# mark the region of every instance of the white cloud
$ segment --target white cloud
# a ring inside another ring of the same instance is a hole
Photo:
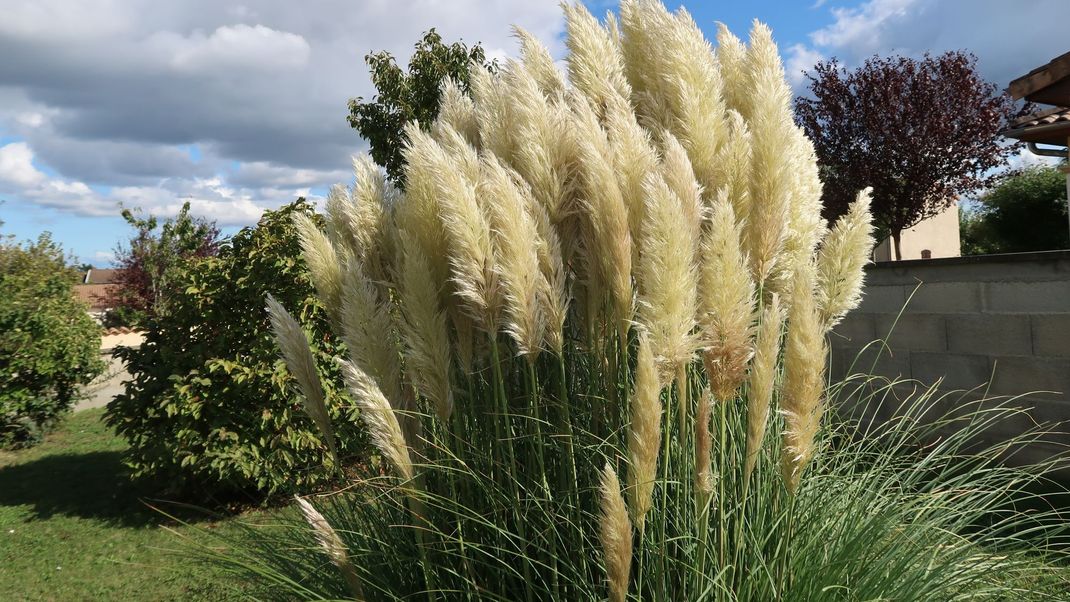
[[[33,166],[33,152],[25,142],[14,142],[0,147],[0,184],[4,183],[21,187],[28,187],[37,185],[44,180],[45,175]]]
[[[434,26],[447,42],[480,43],[492,53],[516,52],[509,25],[518,24],[545,41],[555,56],[561,56],[563,21],[556,0],[423,0],[419,2],[324,0],[311,4],[279,0],[233,3],[204,0],[164,3],[147,0],[5,0],[0,36],[0,135],[17,135],[20,146],[4,151],[0,180],[13,209],[23,202],[75,215],[116,215],[118,202],[140,205],[148,211],[167,216],[188,199],[195,211],[226,224],[247,224],[263,210],[350,178],[350,157],[367,146],[345,122],[348,98],[375,95],[362,58],[371,51],[387,50],[404,66],[420,34]]]
[[[223,71],[234,70],[271,70],[300,68],[307,63],[310,53],[310,45],[301,35],[276,30],[260,25],[251,26],[241,25],[220,27],[207,37],[199,31],[189,38],[164,42],[177,42],[170,63],[179,70],[198,72],[206,69]]]
[[[23,112],[15,115],[14,119],[19,124],[31,128],[37,128],[44,124],[46,120],[45,116],[39,112]]]
[[[791,85],[795,88],[800,88],[805,81],[805,73],[811,70],[815,64],[825,59],[823,54],[802,44],[794,44],[787,49],[788,56],[785,62],[785,73]]]
[[[1061,161],[1059,158],[1034,154],[1026,148],[1023,148],[1017,153],[1008,158],[1008,169],[1014,170],[1041,165],[1044,166],[1052,166],[1056,165]]]

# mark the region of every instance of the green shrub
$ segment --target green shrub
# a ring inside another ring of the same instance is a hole
[[[132,375],[124,392],[109,404],[105,419],[132,445],[125,459],[136,475],[167,479],[177,488],[197,487],[215,492],[240,491],[270,494],[309,488],[330,479],[335,472],[323,467],[325,447],[310,421],[305,416],[270,335],[263,299],[269,292],[298,317],[312,335],[334,423],[352,438],[341,451],[352,453],[362,449],[362,439],[344,402],[336,366],[329,358],[341,351],[327,331],[324,312],[314,297],[292,221],[295,214],[312,214],[311,205],[302,199],[277,211],[265,213],[257,226],[244,229],[223,245],[218,256],[192,260],[176,272],[167,317],[149,320],[143,346],[117,350]]]
[[[86,306],[74,297],[75,272],[67,266],[62,249],[45,233],[36,242],[23,245],[0,244],[0,324],[0,447],[19,446],[35,443],[76,400],[79,389],[103,371],[104,366],[99,357],[100,339],[99,328],[88,315]]]

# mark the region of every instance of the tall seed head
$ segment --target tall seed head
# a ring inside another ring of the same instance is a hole
[[[469,96],[464,93],[453,79],[447,79],[443,82],[440,94],[439,112],[436,122],[432,127],[434,134],[439,138],[441,126],[446,125],[462,135],[469,144],[478,148],[480,144],[480,134],[475,112],[475,105]],[[478,70],[483,68],[477,65]]]
[[[850,207],[847,213],[840,218],[824,240],[817,261],[817,301],[823,327],[827,331],[837,324],[847,312],[857,307],[861,300],[861,293],[864,276],[863,266],[868,262],[874,245],[869,193],[868,188],[859,193],[857,199]]]
[[[661,386],[655,361],[648,337],[645,333],[640,333],[636,363],[635,386],[630,401],[630,421],[627,443],[630,465],[627,475],[629,500],[633,519],[639,533],[643,531],[646,515],[651,509],[661,437],[662,404],[660,398]]]
[[[342,337],[354,362],[372,376],[383,390],[393,407],[409,410],[415,409],[403,406],[405,400],[401,390],[401,368],[399,360],[398,337],[389,306],[379,299],[374,283],[365,275],[361,262],[351,256],[346,263],[343,285],[341,315]]]
[[[781,470],[789,491],[794,492],[808,463],[814,452],[815,441],[823,412],[824,370],[827,351],[822,324],[814,299],[814,266],[807,263],[797,267],[793,293],[794,298],[789,312],[784,358],[784,378],[781,407],[785,422]]]
[[[318,512],[307,500],[299,496],[295,496],[298,507],[306,521],[310,526],[316,539],[330,560],[338,569],[355,599],[359,601],[364,601],[362,584],[355,567],[350,559],[345,545],[323,515]]]
[[[614,602],[625,602],[628,593],[632,553],[632,526],[622,494],[618,477],[611,465],[607,463],[601,474],[600,490],[601,494],[600,533],[610,594],[609,599]]]
[[[538,251],[538,236],[536,222],[528,209],[533,203],[528,185],[508,171],[493,155],[484,157],[478,193],[484,198],[490,210],[496,265],[502,286],[505,318],[505,329],[517,344],[519,353],[534,361],[539,352],[546,326],[539,289],[541,275]]]
[[[414,477],[413,467],[406,441],[396,413],[372,377],[349,361],[338,359],[338,364],[341,369],[343,377],[367,427],[372,442],[388,461],[403,480],[408,481]]]
[[[406,365],[406,375],[419,393],[432,402],[440,419],[447,421],[453,410],[453,398],[450,382],[450,347],[445,313],[440,306],[438,290],[434,282],[429,264],[421,248],[405,230],[398,232],[401,243],[398,296],[402,317],[400,331]]]
[[[783,143],[791,137],[795,127],[790,103],[791,92],[785,79],[778,52],[769,30],[765,25],[755,22],[747,57],[747,80],[750,94],[754,104],[750,115],[745,115],[752,138],[747,230],[747,249],[756,281],[761,284],[773,275],[788,232],[789,212],[793,191],[793,175],[798,157],[784,152]]]
[[[747,397],[747,425],[744,479],[748,481],[753,471],[765,437],[776,379],[781,335],[783,324],[783,312],[780,306],[779,296],[774,294],[769,304],[764,307],[756,339],[756,350],[749,374],[749,389]]]
[[[650,337],[651,346],[658,363],[663,380],[670,381],[678,367],[690,361],[698,344],[693,333],[697,311],[697,276],[694,264],[696,241],[688,236],[694,232],[682,208],[682,204],[660,175],[655,174],[645,179],[646,211],[638,273],[640,285],[639,321]]]
[[[325,403],[325,396],[306,333],[299,323],[291,316],[287,310],[269,294],[266,299],[266,305],[275,339],[288,369],[297,381],[302,395],[303,406],[307,415],[312,419],[328,447],[333,460],[337,466],[339,459],[329,415]]]
[[[704,237],[701,259],[701,322],[704,348],[703,359],[712,390],[717,399],[723,401],[733,398],[738,388],[745,378],[746,366],[752,355],[752,325],[754,317],[755,288],[740,246],[740,228],[736,221],[731,203],[722,190],[712,212],[709,227]]]
[[[333,323],[338,326],[341,320],[342,270],[344,254],[339,254],[327,235],[321,231],[314,221],[307,215],[299,214],[294,216],[294,221],[298,234],[303,253],[303,257],[308,268],[319,299],[323,304]]]
[[[569,80],[573,87],[585,96],[601,117],[606,109],[612,101],[630,99],[631,89],[624,75],[622,60],[617,45],[607,32],[581,3],[561,4],[565,13],[567,31],[566,44],[569,50],[567,58]]]
[[[521,44],[520,54],[524,66],[531,74],[537,83],[543,95],[550,97],[564,92],[566,84],[562,73],[558,70],[548,49],[533,35],[519,26],[513,26],[514,36],[518,38]]]

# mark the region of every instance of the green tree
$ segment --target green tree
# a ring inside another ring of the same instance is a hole
[[[88,315],[86,306],[75,298],[72,288],[78,275],[69,266],[61,248],[46,232],[33,243],[14,244],[9,237],[0,238],[0,318],[0,447],[24,445],[36,442],[77,399],[80,386],[86,384],[103,371],[104,366],[99,357],[100,337],[99,328]]]
[[[156,216],[141,217],[135,210],[124,208],[121,215],[135,231],[129,242],[116,248],[115,253],[119,269],[109,303],[113,308],[108,322],[118,325],[134,324],[143,325],[146,320],[166,313],[168,297],[172,290],[171,280],[185,261],[214,255],[219,250],[220,234],[215,222],[190,216],[190,205],[187,201],[176,216],[161,223]]]
[[[404,183],[402,150],[407,142],[402,128],[409,122],[415,120],[424,128],[428,128],[438,114],[440,90],[443,81],[453,78],[464,92],[468,93],[470,64],[493,69],[494,63],[487,63],[483,48],[478,44],[468,47],[462,42],[444,44],[440,35],[432,28],[417,42],[406,73],[389,52],[383,51],[368,54],[364,59],[369,68],[372,82],[378,92],[370,101],[357,97],[349,101],[349,124],[369,142],[371,159],[385,169],[389,178],[402,188]]]
[[[1013,172],[971,206],[964,207],[960,215],[963,254],[1009,253],[1062,249],[1070,248],[1070,233],[1068,227],[1066,177],[1057,167],[1037,166]]]
[[[125,460],[137,477],[154,477],[168,482],[172,488],[269,494],[296,491],[329,481],[338,472],[326,465],[326,449],[305,413],[271,336],[264,296],[270,293],[303,323],[313,340],[330,410],[341,432],[352,438],[339,450],[346,456],[360,456],[364,440],[345,396],[333,355],[344,353],[327,329],[325,313],[315,298],[292,218],[297,214],[313,215],[312,204],[301,199],[278,210],[266,212],[256,226],[245,228],[221,246],[218,255],[183,264],[173,272],[166,319],[148,321],[144,343],[138,348],[120,348],[115,354],[125,362],[131,375],[125,390],[108,405],[105,421],[130,442]]]

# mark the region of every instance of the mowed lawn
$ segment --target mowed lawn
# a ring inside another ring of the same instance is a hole
[[[27,450],[0,453],[0,600],[228,600],[241,598],[241,592],[231,577],[188,560],[179,537],[167,527],[194,538],[203,538],[200,529],[234,529],[235,518],[215,522],[198,517],[195,527],[174,523],[141,501],[152,494],[129,482],[120,457],[125,444],[101,422],[102,409],[84,410],[73,415],[41,445]]]

